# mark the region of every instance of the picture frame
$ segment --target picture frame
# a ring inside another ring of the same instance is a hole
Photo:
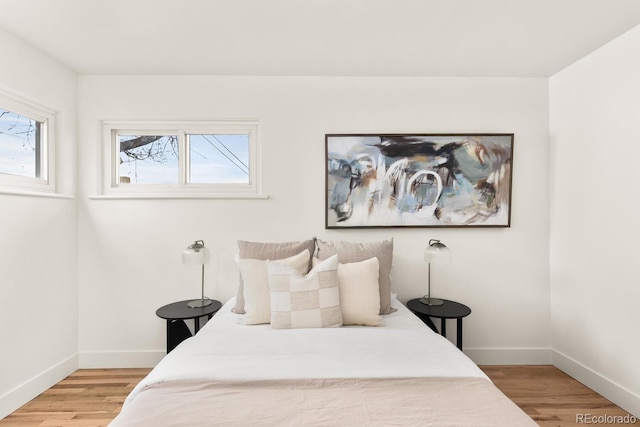
[[[512,171],[514,133],[425,134],[325,134],[325,229],[409,227],[511,227]]]

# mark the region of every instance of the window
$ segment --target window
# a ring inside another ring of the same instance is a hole
[[[53,180],[53,170],[54,122],[55,114],[40,107],[4,93],[0,93],[0,189],[4,191],[24,191],[51,192],[55,190]]]
[[[104,141],[105,173],[102,192],[107,195],[164,197],[245,197],[259,196],[258,131],[259,121],[251,120],[233,121],[179,122],[103,122]]]

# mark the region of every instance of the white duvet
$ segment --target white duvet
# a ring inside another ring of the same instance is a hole
[[[241,325],[236,322],[236,314],[230,312],[235,303],[232,298],[221,309],[194,337],[186,340],[165,357],[147,377],[136,386],[127,399],[126,405],[134,400],[139,392],[148,385],[175,380],[197,380],[242,381],[273,379],[359,378],[469,377],[488,379],[484,373],[466,356],[445,338],[433,332],[397,300],[393,299],[391,304],[398,312],[383,316],[384,324],[378,327],[351,327],[312,329],[275,330],[268,325]]]

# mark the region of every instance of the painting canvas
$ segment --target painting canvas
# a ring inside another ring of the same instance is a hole
[[[389,227],[510,227],[510,219],[513,145],[514,134],[326,134],[326,228]]]

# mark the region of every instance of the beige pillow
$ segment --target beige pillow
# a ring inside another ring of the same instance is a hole
[[[344,264],[340,263],[337,272],[339,284],[340,296],[340,303],[344,325],[353,325],[378,326],[382,323],[382,319],[379,314],[380,310],[379,277],[379,263],[376,256],[364,261]]]
[[[391,280],[390,276],[392,264],[393,250],[393,240],[391,239],[385,241],[356,243],[339,241],[333,242],[326,242],[319,239],[316,240],[317,250],[316,256],[320,259],[323,260],[337,254],[340,263],[350,263],[363,261],[375,256],[379,262],[379,283],[380,305],[380,314],[389,314],[396,311],[391,305]]]
[[[238,255],[240,259],[275,260],[282,259],[293,256],[302,252],[307,249],[311,255],[315,250],[315,238],[310,240],[274,243],[268,243],[245,241],[239,240],[237,243],[239,252]],[[232,309],[232,312],[240,314],[245,313],[245,301],[244,297],[242,277],[240,276],[235,305]],[[310,265],[305,272],[309,271]]]
[[[268,260],[248,259],[239,259],[238,264],[244,285],[244,290],[243,290],[245,302],[244,306],[245,312],[239,319],[239,323],[248,325],[270,323],[271,315],[269,282],[267,264],[268,266]],[[310,258],[310,252],[306,249],[297,255],[279,261],[281,264],[290,268],[302,275],[307,272]]]
[[[279,261],[268,261],[269,284],[271,295],[271,327],[276,329],[337,327],[342,325],[342,314],[340,306],[340,295],[337,276],[338,264],[337,255],[320,263],[305,276]]]

